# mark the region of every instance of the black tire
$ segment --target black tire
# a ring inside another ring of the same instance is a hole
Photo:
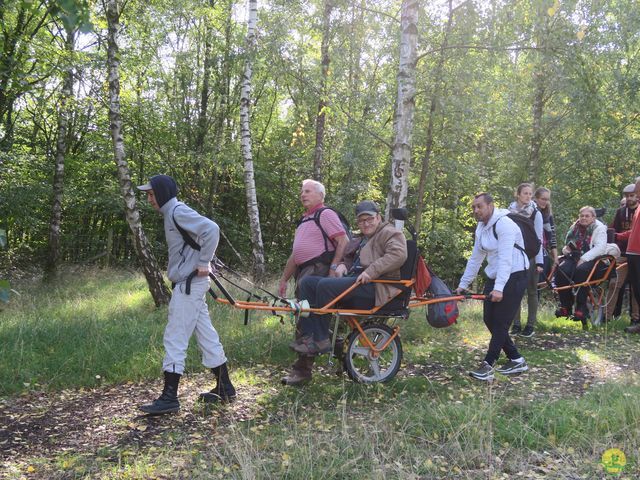
[[[347,347],[344,354],[344,368],[351,379],[357,382],[367,384],[388,381],[395,377],[400,367],[403,353],[399,335],[395,337],[385,350],[376,357],[372,357],[372,350],[359,340],[363,337],[358,330],[353,330],[347,340]],[[393,329],[386,324],[366,324],[362,326],[364,333],[375,346],[383,346],[393,333]]]

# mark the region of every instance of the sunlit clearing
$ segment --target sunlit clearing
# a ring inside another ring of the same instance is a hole
[[[575,351],[576,355],[582,363],[583,368],[587,369],[594,377],[605,380],[609,379],[614,379],[620,377],[623,371],[622,366],[607,359],[592,351],[581,349],[576,349]]]

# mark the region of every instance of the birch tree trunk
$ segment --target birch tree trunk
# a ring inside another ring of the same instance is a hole
[[[411,142],[415,104],[415,84],[417,53],[417,44],[418,32],[417,28],[418,16],[418,0],[403,0],[401,10],[401,22],[399,68],[397,78],[397,99],[394,120],[394,139],[392,147],[391,175],[390,188],[387,199],[387,208],[386,215],[388,219],[390,208],[405,207],[408,189],[408,179],[411,157]],[[403,222],[396,222],[396,227],[400,229],[403,227]]]
[[[56,148],[54,167],[52,201],[51,215],[49,224],[48,255],[44,267],[44,279],[46,282],[56,279],[60,255],[60,247],[62,206],[64,187],[64,167],[67,148],[67,134],[73,91],[74,78],[73,59],[75,36],[73,29],[65,27],[65,52],[67,56],[68,66],[64,78],[59,103],[58,122]]]
[[[244,174],[247,208],[251,232],[253,259],[253,273],[255,278],[259,280],[263,277],[265,272],[264,249],[261,233],[260,218],[255,185],[250,126],[250,113],[252,68],[256,47],[257,0],[248,0],[249,15],[248,20],[248,28],[246,40],[246,57],[244,73],[242,80],[240,106],[241,140],[241,146],[244,163]]]
[[[330,18],[333,7],[333,0],[325,0],[325,5],[323,19],[323,28],[321,46],[321,69],[320,92],[320,97],[318,105],[318,113],[316,119],[316,142],[314,152],[313,178],[318,181],[322,181],[323,166],[324,160],[324,137],[326,117],[326,108],[328,104],[327,95],[327,90],[328,76],[330,61],[329,51],[330,31]]]
[[[170,292],[165,284],[156,260],[152,253],[141,224],[129,168],[125,155],[124,141],[122,133],[122,121],[120,107],[119,61],[118,55],[117,36],[119,28],[119,13],[117,0],[107,0],[105,6],[108,25],[107,47],[107,57],[109,96],[109,112],[110,128],[119,183],[124,202],[126,219],[133,234],[133,243],[140,260],[143,272],[146,278],[150,292],[156,306],[167,304],[170,298]]]

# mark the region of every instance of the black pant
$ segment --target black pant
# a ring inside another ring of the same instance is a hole
[[[631,254],[627,253],[628,273],[627,279],[631,287],[633,294],[636,299],[636,301],[640,302],[640,255]]]
[[[555,274],[555,282],[557,287],[562,287],[570,285],[572,281],[576,284],[586,281],[597,260],[585,262],[578,266],[577,260],[572,257],[568,257],[563,260]],[[587,301],[588,287],[579,287],[577,291],[575,299],[576,303],[576,309],[586,313],[587,309]],[[573,307],[574,299],[572,289],[564,289],[558,291],[561,306],[566,308],[570,311]],[[600,262],[596,272],[591,280],[601,279],[607,267],[603,262]]]
[[[483,320],[491,334],[491,338],[485,360],[488,364],[493,365],[499,357],[502,349],[510,360],[517,359],[521,356],[509,335],[509,328],[516,312],[519,308],[525,291],[527,287],[528,273],[524,271],[512,273],[503,290],[503,299],[499,302],[493,302],[488,299],[484,301],[483,310]],[[483,294],[488,295],[494,288],[495,280],[488,279],[485,285]]]

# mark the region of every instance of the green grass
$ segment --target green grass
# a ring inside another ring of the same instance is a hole
[[[96,417],[87,430],[70,430],[66,436],[78,436],[79,446],[54,449],[45,455],[30,449],[3,461],[9,479],[29,475],[35,478],[401,478],[602,478],[601,454],[610,447],[625,451],[628,463],[621,478],[636,478],[640,473],[637,463],[640,435],[639,339],[622,333],[628,319],[585,332],[575,323],[552,318],[550,306],[540,312],[536,337],[516,340],[532,370],[515,379],[499,376],[492,386],[475,382],[465,374],[481,360],[489,338],[478,303],[466,302],[457,326],[439,330],[429,327],[421,310],[402,323],[403,366],[397,378],[386,384],[360,385],[333,374],[324,356],[313,382],[301,389],[282,387],[277,379],[294,358],[287,347],[293,329],[288,317],[283,325],[272,315],[257,316],[245,327],[242,312],[213,304],[210,313],[223,341],[241,397],[227,410],[208,412],[186,403],[180,415],[150,421],[136,418],[134,403],[123,412]],[[155,309],[141,276],[111,271],[95,271],[63,279],[55,289],[35,284],[20,288],[22,294],[0,312],[0,392],[6,405],[19,398],[57,398],[61,393],[82,400],[84,391],[140,383],[139,389],[155,390],[158,386],[166,309]],[[200,364],[197,348],[190,346],[184,398],[210,380]],[[93,431],[109,431],[113,441],[95,440]],[[26,411],[24,421],[36,413]]]

